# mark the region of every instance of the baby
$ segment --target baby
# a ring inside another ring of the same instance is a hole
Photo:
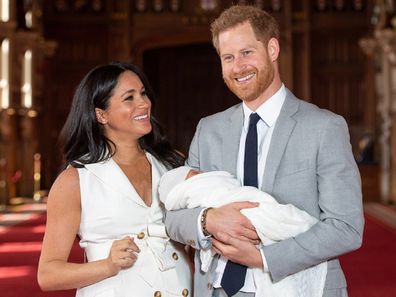
[[[258,202],[259,206],[255,208],[242,209],[241,213],[247,217],[256,229],[263,245],[267,245],[293,237],[305,231],[319,221],[307,213],[290,204],[280,204],[270,195],[254,187],[246,186],[241,186],[237,179],[229,173],[224,171],[214,171],[202,173],[187,166],[182,166],[165,173],[161,179],[159,189],[160,198],[168,211],[185,208],[206,207],[219,207],[228,203],[245,201]],[[272,283],[270,276],[261,269],[255,268],[253,272],[257,286],[256,296],[307,296],[311,297],[322,296],[327,270],[327,263],[325,262],[287,277],[276,283]],[[211,250],[200,249],[201,271],[207,272],[214,254]]]
[[[246,186],[241,186],[237,179],[233,177],[230,173],[223,171],[215,171],[203,173],[186,166],[183,166],[167,172],[161,179],[159,188],[160,198],[167,210],[175,210],[185,208],[193,208],[201,206],[208,207],[218,207],[233,202],[247,201],[258,202],[259,206],[256,208],[242,209],[241,213],[248,217],[256,229],[263,244],[266,245],[294,236],[307,230],[313,225],[317,223],[317,219],[303,211],[290,204],[284,205],[279,203],[270,195],[254,187]]]

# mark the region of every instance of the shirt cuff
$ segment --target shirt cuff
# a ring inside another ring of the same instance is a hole
[[[264,254],[263,249],[260,248],[259,251],[260,251],[263,262],[263,268],[264,272],[269,272],[268,265],[267,266],[267,261]]]
[[[198,216],[197,222],[198,234],[199,245],[200,245],[202,249],[207,249],[211,248],[212,242],[212,237],[211,235],[207,236],[204,235],[202,229],[201,218],[203,213],[206,208],[203,208]]]

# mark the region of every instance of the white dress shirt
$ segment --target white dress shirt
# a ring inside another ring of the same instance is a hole
[[[286,90],[283,83],[279,90],[262,104],[255,112],[261,117],[257,124],[258,146],[258,188],[262,187],[266,161],[267,156],[274,128],[277,119],[279,115],[286,96]],[[248,130],[250,113],[253,113],[243,101],[243,109],[244,119],[239,148],[237,164],[237,178],[243,185],[244,167],[244,162],[245,142]],[[221,287],[221,281],[224,271],[225,266],[227,261],[224,257],[220,257],[217,266],[215,279],[213,285],[216,288]],[[256,288],[253,277],[252,269],[248,267],[244,285],[240,291],[247,292],[255,292]],[[203,235],[199,215],[198,222],[198,233],[202,242],[202,245],[205,246],[208,238]],[[263,258],[264,270],[268,271],[264,254],[261,249],[260,251]]]

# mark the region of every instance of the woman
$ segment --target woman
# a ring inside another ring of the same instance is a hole
[[[39,263],[38,281],[42,290],[60,290],[77,288],[77,296],[126,296],[191,296],[191,273],[183,248],[170,241],[166,234],[163,222],[163,205],[159,202],[157,190],[159,179],[165,171],[183,164],[183,157],[171,147],[165,139],[160,127],[150,111],[155,97],[145,75],[135,66],[127,63],[117,62],[98,67],[89,72],[81,82],[75,93],[70,113],[61,134],[67,167],[59,176],[52,187],[48,198],[46,231]],[[87,263],[71,263],[67,260],[77,233],[80,239],[80,245],[85,251]]]

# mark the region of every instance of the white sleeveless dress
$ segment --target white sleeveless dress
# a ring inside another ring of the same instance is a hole
[[[133,237],[140,250],[137,261],[131,268],[121,270],[117,275],[77,290],[77,297],[135,297],[153,296],[157,297],[180,296],[192,296],[192,278],[190,266],[182,246],[170,241],[166,233],[163,221],[164,209],[158,198],[158,185],[160,177],[168,170],[151,154],[146,153],[152,169],[152,204],[149,208],[139,196],[126,176],[117,164],[111,159],[104,162],[86,165],[78,169],[81,195],[81,221],[78,234],[80,238],[80,246],[85,249],[86,258],[88,262],[107,258],[113,241],[128,236]]]

